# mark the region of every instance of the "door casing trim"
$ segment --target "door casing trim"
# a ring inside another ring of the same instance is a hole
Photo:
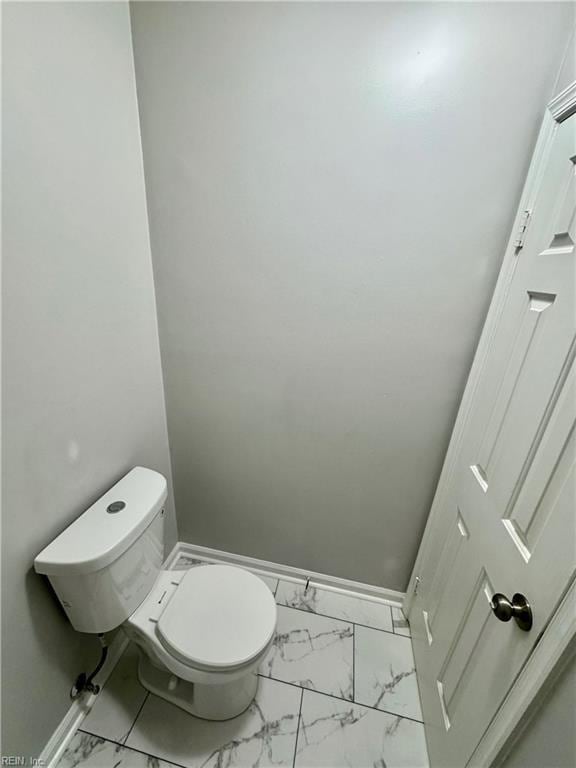
[[[505,254],[488,313],[468,378],[431,508],[407,590],[403,606],[405,616],[409,615],[415,591],[429,558],[433,556],[434,533],[441,524],[448,508],[446,501],[454,481],[458,457],[476,393],[508,295],[517,264],[522,252],[515,247],[514,241],[524,213],[533,209],[558,125],[576,112],[576,80],[553,99],[548,104]],[[528,659],[476,748],[467,766],[485,766],[498,765],[504,750],[508,750],[522,728],[524,719],[546,692],[551,676],[565,654],[576,642],[576,584],[573,582],[542,635],[539,643]]]

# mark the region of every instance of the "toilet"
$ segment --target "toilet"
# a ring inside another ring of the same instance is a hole
[[[47,576],[72,625],[80,632],[100,634],[120,628],[139,649],[138,676],[144,688],[198,717],[213,720],[226,720],[241,714],[253,701],[258,685],[257,669],[274,641],[277,617],[275,601],[268,587],[255,575],[241,568],[222,564],[198,566],[186,571],[163,570],[164,530],[164,505],[167,494],[166,479],[156,471],[136,466],[66,529],[34,559],[35,571]]]

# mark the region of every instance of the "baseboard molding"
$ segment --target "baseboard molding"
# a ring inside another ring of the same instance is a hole
[[[201,560],[222,562],[243,567],[270,577],[291,581],[301,581],[309,579],[311,584],[327,589],[377,602],[382,602],[400,608],[405,597],[405,593],[378,586],[363,583],[263,560],[178,541],[166,561],[166,568],[173,566],[181,555],[186,555]]]
[[[82,697],[74,701],[53,734],[40,755],[38,764],[50,768],[54,768],[77,729],[90,711],[97,697],[92,693],[89,697]],[[93,681],[102,688],[113,670],[129,642],[127,638],[122,632],[118,632],[110,645],[107,658],[103,667]]]

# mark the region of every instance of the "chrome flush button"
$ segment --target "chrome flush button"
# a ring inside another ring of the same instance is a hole
[[[124,509],[126,505],[125,502],[121,501],[115,501],[108,506],[106,511],[111,514],[114,514],[119,512],[123,509]]]

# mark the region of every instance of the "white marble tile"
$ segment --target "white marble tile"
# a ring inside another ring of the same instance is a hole
[[[321,589],[311,585],[306,590],[305,585],[280,580],[276,594],[276,599],[278,604],[340,619],[392,632],[392,621],[391,606],[381,603],[362,599],[330,590]]]
[[[64,753],[54,768],[171,768],[172,764],[159,759],[153,756],[134,751],[96,736],[78,731],[74,736]]]
[[[172,566],[170,570],[188,570],[191,568],[213,564],[221,564],[225,565],[230,564],[221,562],[208,560],[203,560],[187,555],[181,555],[173,566]],[[257,572],[251,571],[258,577],[265,582],[273,594],[275,594],[278,583],[278,579],[261,574]],[[234,566],[238,568],[243,566]]]
[[[84,731],[118,742],[123,743],[145,699],[147,692],[139,683],[137,675],[138,653],[134,645],[130,644],[120,659],[103,689],[98,695],[91,710],[81,725]]]
[[[356,626],[355,631],[355,701],[373,707],[406,717],[422,720],[421,709],[412,648],[410,639],[404,637]]]
[[[404,615],[403,611],[399,608],[392,607],[392,619],[394,632],[407,637],[411,636],[409,623]]]
[[[213,722],[195,718],[180,709],[153,695],[148,698],[127,741],[127,745],[190,768],[238,768],[280,766],[292,766],[298,721],[301,692],[298,688],[260,677],[258,693],[255,700],[246,712],[234,719],[223,722]]]
[[[314,690],[335,695],[350,700],[353,693],[353,628],[351,624],[330,618],[285,607],[278,605],[278,621],[276,635],[272,648],[260,668],[261,674]]]
[[[424,726],[420,723],[319,694],[305,691],[303,699],[295,764],[296,768],[369,768],[428,768]]]

